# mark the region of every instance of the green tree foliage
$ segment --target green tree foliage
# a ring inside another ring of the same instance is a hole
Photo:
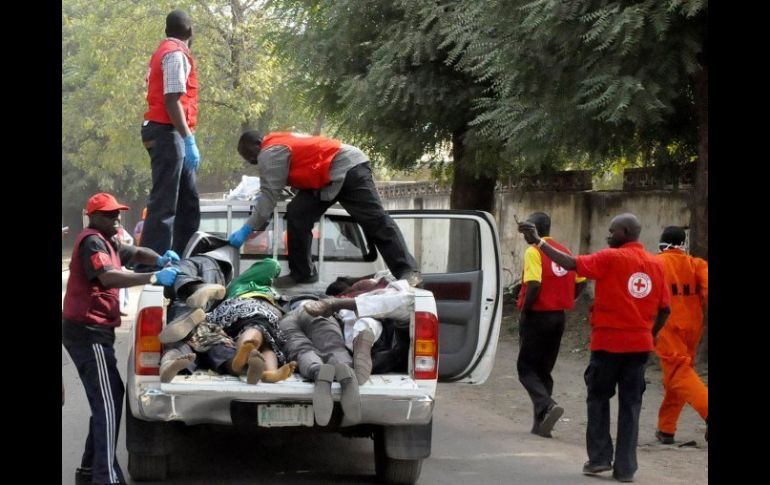
[[[498,145],[491,139],[481,140],[469,123],[474,119],[473,101],[484,92],[485,85],[455,68],[448,58],[450,47],[445,45],[444,24],[450,17],[433,3],[402,0],[343,0],[333,2],[311,1],[281,1],[284,8],[298,13],[293,23],[293,37],[284,42],[295,54],[296,70],[309,74],[304,88],[319,102],[319,108],[330,114],[356,140],[363,139],[394,168],[413,167],[425,153],[440,153],[448,141],[452,142],[455,195],[467,194],[463,201],[453,196],[453,207],[491,209],[491,196],[499,166]]]
[[[655,164],[663,172],[676,172],[697,158],[698,163],[692,225],[693,245],[701,255],[707,255],[708,92],[707,29],[707,0],[648,0],[626,1],[590,0],[492,0],[486,1],[452,0],[439,3],[456,17],[444,34],[453,46],[449,61],[457,60],[458,68],[493,86],[475,106],[480,114],[473,122],[483,136],[503,141],[511,160],[523,165],[560,166],[570,159],[602,171],[617,159],[644,160],[646,164]]]
[[[299,101],[284,87],[287,71],[273,52],[275,31],[281,24],[272,18],[273,13],[264,1],[250,0],[183,1],[179,2],[141,0],[92,2],[84,0],[64,0],[62,13],[62,90],[63,158],[105,190],[127,187],[128,191],[145,193],[149,188],[149,158],[140,140],[140,127],[146,107],[145,77],[150,56],[164,37],[165,15],[176,7],[187,11],[193,20],[194,36],[191,49],[196,60],[200,87],[200,112],[196,136],[202,157],[198,180],[204,181],[207,175],[235,174],[247,170],[235,151],[236,141],[245,127],[297,127],[304,130],[305,119],[294,116]]]
[[[492,82],[493,89],[477,104],[482,113],[474,122],[482,126],[483,135],[505,140],[509,153],[515,158],[531,164],[554,164],[563,159],[565,152],[571,157],[582,152],[589,154],[594,164],[622,156],[655,155],[655,149],[679,142],[684,159],[696,153],[697,135],[691,76],[701,69],[697,57],[702,50],[705,1],[635,1],[577,0],[569,2],[554,0],[493,0],[482,2],[459,0],[447,3],[458,14],[446,36],[455,40],[452,56],[459,59],[459,66],[480,80]]]

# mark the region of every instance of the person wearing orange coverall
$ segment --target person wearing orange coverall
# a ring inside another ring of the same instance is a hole
[[[655,350],[660,360],[663,373],[664,397],[660,407],[656,439],[665,444],[673,444],[678,419],[685,404],[690,404],[702,418],[708,422],[708,389],[694,369],[696,351],[702,335],[703,327],[703,307],[707,305],[708,287],[708,265],[705,260],[688,255],[683,249],[686,236],[684,229],[676,226],[665,227],[658,246],[661,251],[657,256],[663,263],[665,270],[665,277],[671,291],[671,314],[666,324],[658,335]]]

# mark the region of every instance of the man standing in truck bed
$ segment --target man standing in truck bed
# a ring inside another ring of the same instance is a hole
[[[238,152],[249,163],[258,165],[261,189],[255,211],[244,226],[231,235],[229,243],[239,248],[253,230],[262,230],[270,218],[283,188],[288,185],[299,190],[287,207],[289,274],[275,280],[274,287],[285,288],[301,283],[312,283],[319,279],[311,258],[312,228],[328,208],[338,201],[362,228],[381,254],[393,275],[398,279],[405,279],[414,287],[422,281],[415,260],[408,250],[401,231],[382,206],[373,178],[368,158],[360,149],[329,138],[284,132],[272,132],[263,137],[258,131],[252,130],[241,134],[238,145]]]

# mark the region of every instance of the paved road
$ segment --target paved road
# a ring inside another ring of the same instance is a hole
[[[439,384],[434,420],[432,457],[424,461],[420,484],[587,484],[617,483],[608,477],[592,478],[579,474],[586,453],[581,439],[566,439],[566,427],[579,419],[563,424],[565,437],[546,440],[529,434],[530,405],[518,403],[514,415],[500,411],[500,394],[513,392],[519,385],[514,376],[516,340],[503,332],[492,378],[483,386]],[[172,459],[170,484],[242,484],[265,483],[290,484],[375,483],[372,442],[362,438],[347,439],[333,434],[283,433],[267,433],[256,436],[233,433],[204,434],[202,430],[192,428],[185,437],[185,446]],[[640,468],[636,482],[641,485],[708,483],[707,449],[639,451]],[[78,466],[87,430],[88,406],[74,366],[70,363],[63,366],[63,376],[68,398],[62,412],[62,485],[74,485],[74,470]],[[125,376],[129,316],[118,330],[116,349],[121,372]],[[117,456],[129,482],[125,441],[125,419],[122,419]],[[140,288],[131,290],[131,308],[135,308]],[[568,365],[569,361],[564,358],[559,365]]]

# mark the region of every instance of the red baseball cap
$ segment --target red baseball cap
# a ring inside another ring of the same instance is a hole
[[[130,207],[118,203],[113,195],[106,193],[97,193],[88,200],[86,208],[86,213],[89,215],[96,211],[128,210]]]

